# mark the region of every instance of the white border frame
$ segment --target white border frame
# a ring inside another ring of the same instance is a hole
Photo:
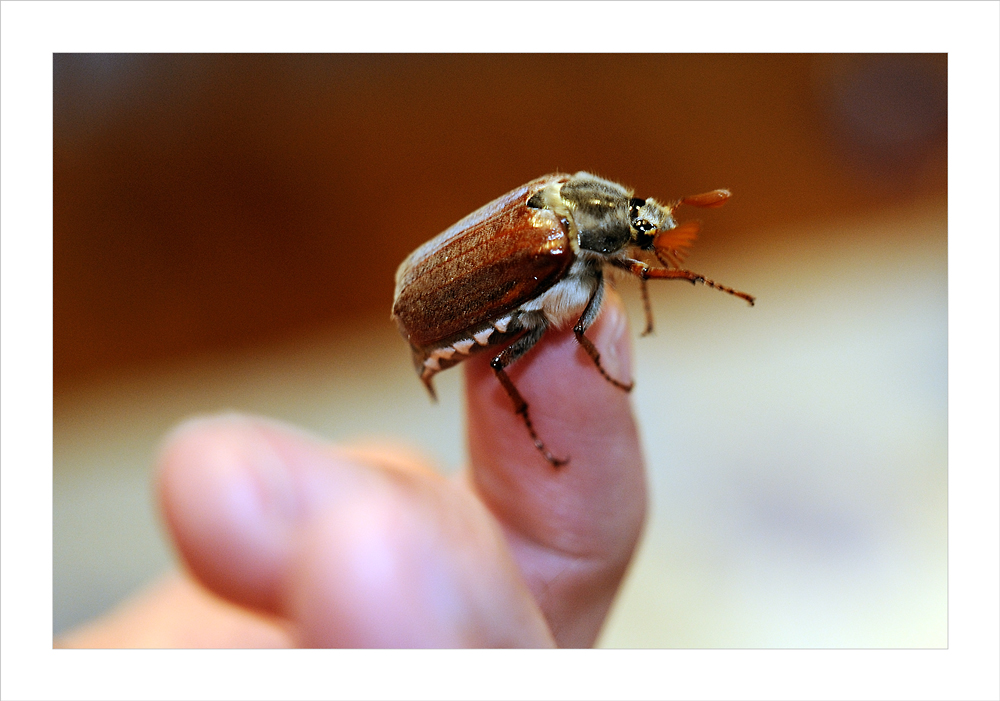
[[[2,150],[2,490],[2,697],[7,698],[503,698],[994,699],[1000,697],[1000,569],[998,363],[1000,356],[998,261],[1000,89],[1000,4],[995,2],[557,3],[508,3],[2,2],[2,31]],[[52,54],[59,52],[211,52],[590,51],[595,46],[603,51],[766,52],[947,52],[949,56],[949,485],[950,625],[948,650],[738,651],[435,651],[52,651],[52,543]],[[633,44],[638,17],[642,28],[663,26],[662,43]],[[671,26],[698,28],[671,38]]]

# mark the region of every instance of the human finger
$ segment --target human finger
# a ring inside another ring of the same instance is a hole
[[[569,461],[557,468],[543,458],[490,366],[488,357],[475,357],[466,363],[466,395],[470,460],[469,483],[503,527],[521,571],[544,613],[556,640],[560,646],[590,646],[596,638],[642,531],[646,510],[646,491],[643,459],[629,395],[606,380],[570,330],[550,331],[527,355],[509,367],[508,374],[528,404],[531,422],[550,452]],[[609,376],[626,383],[631,379],[631,349],[627,319],[620,298],[612,291],[607,294],[601,314],[587,334],[600,353],[600,363]]]
[[[534,646],[552,644],[540,613],[522,580],[493,519],[471,496],[436,474],[399,462],[368,462],[283,425],[249,417],[231,416],[195,421],[176,432],[161,455],[161,500],[166,519],[184,560],[201,582],[229,601],[287,619],[299,645],[314,647],[451,647]]]

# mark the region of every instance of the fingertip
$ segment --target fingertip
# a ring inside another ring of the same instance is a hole
[[[276,603],[278,579],[288,556],[291,522],[299,506],[287,465],[259,423],[248,417],[233,414],[213,417],[200,417],[184,422],[165,439],[158,461],[158,493],[163,516],[184,561],[199,579],[218,594],[251,607],[272,611]]]

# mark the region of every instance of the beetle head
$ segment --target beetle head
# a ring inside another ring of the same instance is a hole
[[[658,234],[675,228],[677,224],[672,215],[672,207],[661,205],[653,199],[644,200],[639,198],[630,198],[630,221],[633,232],[633,244],[644,250],[651,250],[654,246],[654,241]]]

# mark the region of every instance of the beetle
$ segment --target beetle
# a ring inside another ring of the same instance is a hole
[[[484,350],[499,349],[490,365],[524,423],[537,449],[554,468],[566,463],[548,450],[529,419],[528,405],[504,369],[526,354],[551,327],[562,328],[572,321],[575,336],[606,381],[627,392],[634,385],[611,377],[601,364],[599,352],[585,334],[600,312],[607,269],[616,267],[640,278],[646,321],[645,335],[652,331],[653,323],[646,284],[647,279],[677,279],[703,284],[755,304],[753,296],[722,285],[680,266],[699,229],[696,221],[678,225],[673,216],[676,206],[718,207],[730,197],[729,190],[717,190],[666,204],[634,197],[632,189],[583,171],[573,174],[551,173],[520,186],[477,210],[412,252],[397,269],[392,318],[411,348],[414,366],[432,398],[437,398],[431,381],[434,375]]]

